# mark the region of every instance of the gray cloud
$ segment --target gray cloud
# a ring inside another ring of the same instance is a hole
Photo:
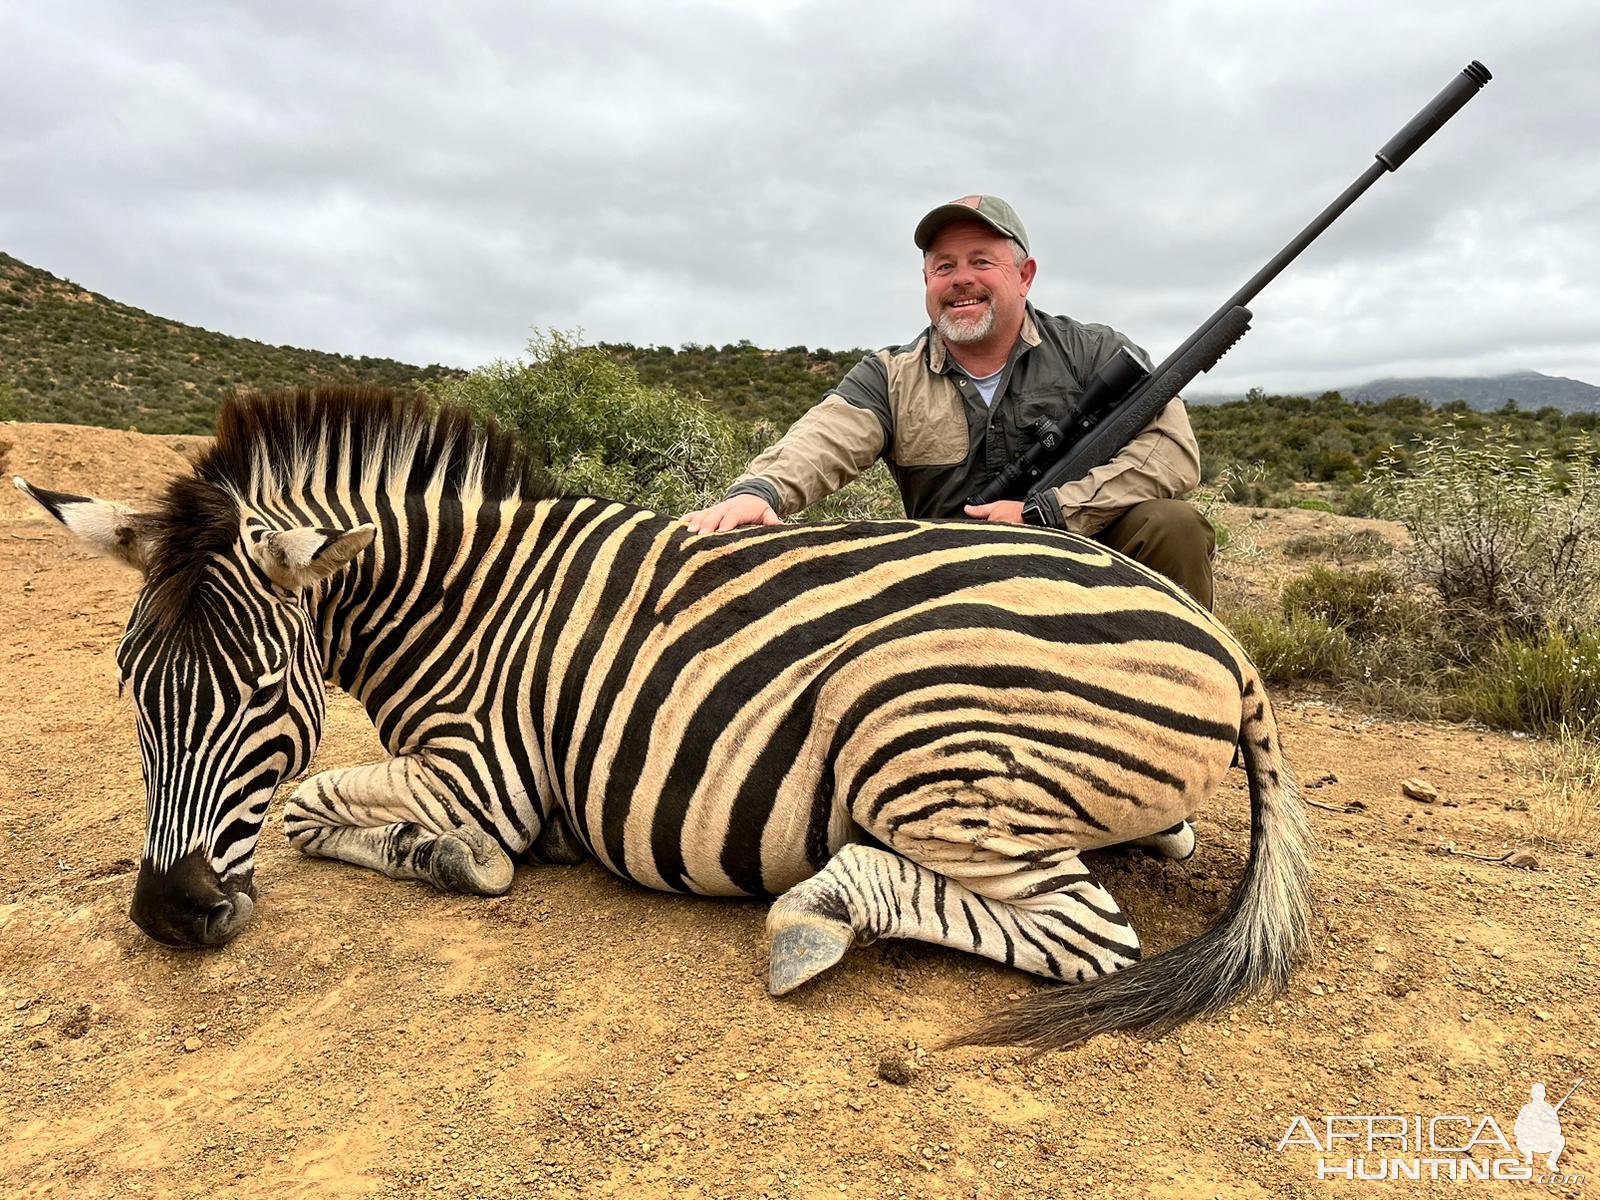
[[[1168,3],[1087,10],[1063,5],[645,4],[612,2],[582,6],[483,5],[408,14],[391,6],[53,4],[0,11],[0,249],[161,315],[272,342],[469,365],[519,353],[530,327],[582,328],[589,338],[650,344],[883,345],[907,339],[924,323],[911,225],[933,202],[980,189],[1008,196],[1027,219],[1041,266],[1039,306],[1117,325],[1160,356],[1365,167],[1374,151],[1471,57],[1484,59],[1497,79],[1398,173],[1387,177],[1256,302],[1256,330],[1218,367],[1209,387],[1325,387],[1395,372],[1462,373],[1532,368],[1600,382],[1600,125],[1591,71],[1600,51],[1600,19],[1588,5],[1469,2],[1428,13],[1381,4]]]

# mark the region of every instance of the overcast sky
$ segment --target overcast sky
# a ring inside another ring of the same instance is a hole
[[[913,225],[935,203],[982,190],[1008,198],[1028,225],[1039,266],[1038,307],[1116,326],[1160,358],[1371,162],[1373,152],[1474,57],[1496,78],[1398,172],[1383,179],[1254,304],[1256,328],[1196,390],[1329,387],[1394,373],[1471,374],[1527,369],[1600,381],[1600,4],[1571,2],[1000,4],[818,2],[506,4],[0,3],[0,250],[116,299],[174,319],[268,342],[468,366],[520,354],[532,327],[580,330],[589,341],[879,347],[908,341],[926,323]]]

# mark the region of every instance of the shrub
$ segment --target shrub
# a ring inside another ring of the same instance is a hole
[[[1252,610],[1240,610],[1226,615],[1225,623],[1249,655],[1266,682],[1274,684],[1308,680],[1328,681],[1336,679],[1344,672],[1352,650],[1347,635],[1318,617],[1305,614],[1284,617]]]
[[[808,508],[801,518],[807,521],[839,521],[903,519],[905,515],[904,505],[898,489],[884,464],[880,460],[846,487]]]
[[[1355,531],[1317,532],[1296,535],[1283,542],[1282,553],[1288,558],[1333,558],[1337,564],[1386,557],[1391,551],[1391,545],[1380,535],[1368,529]]]
[[[1252,502],[1242,498],[1253,495],[1264,476],[1264,467],[1259,463],[1249,464],[1229,463],[1208,484],[1204,484],[1190,496],[1190,500],[1212,527],[1218,552],[1227,549],[1232,541],[1231,530],[1222,520],[1217,510],[1220,504],[1230,502],[1242,504]]]
[[[1351,487],[1342,494],[1339,510],[1343,515],[1355,517],[1369,518],[1377,515],[1374,491],[1368,483],[1364,482]]]
[[[608,496],[675,515],[717,500],[746,463],[748,447],[740,427],[670,388],[642,384],[636,371],[597,347],[584,347],[568,334],[552,332],[532,338],[527,361],[493,363],[459,380],[445,380],[434,389],[441,400],[464,405],[481,418],[493,417],[514,431],[545,464],[563,491]]]
[[[1459,715],[1501,728],[1549,732],[1566,725],[1593,726],[1600,722],[1600,630],[1591,629],[1575,635],[1556,629],[1535,640],[1503,637],[1464,674],[1454,696]]]
[[[1563,722],[1556,729],[1547,757],[1540,767],[1541,790],[1528,807],[1534,831],[1541,840],[1554,845],[1575,844],[1593,849],[1600,836],[1600,724],[1570,724]]]
[[[1536,637],[1551,629],[1573,630],[1593,624],[1600,611],[1600,475],[1591,459],[1594,446],[1575,443],[1564,450],[1567,460],[1543,450],[1524,451],[1492,438],[1471,438],[1454,428],[1411,449],[1408,465],[1390,454],[1375,469],[1370,479],[1380,511],[1403,522],[1411,534],[1410,564],[1413,571],[1439,594],[1461,632],[1477,631],[1491,640],[1498,635]]]
[[[1293,580],[1285,586],[1281,602],[1286,617],[1310,616],[1345,631],[1352,639],[1365,640],[1398,633],[1428,623],[1415,601],[1404,593],[1402,580],[1394,573],[1383,568],[1361,571],[1343,571],[1317,563],[1308,573]]]

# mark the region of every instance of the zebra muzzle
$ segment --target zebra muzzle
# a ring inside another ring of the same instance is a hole
[[[249,873],[222,881],[200,853],[195,850],[164,871],[146,860],[141,866],[129,914],[136,925],[154,940],[173,948],[196,948],[220,945],[232,939],[248,921],[254,910],[255,890]]]

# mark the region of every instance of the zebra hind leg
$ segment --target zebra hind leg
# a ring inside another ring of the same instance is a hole
[[[423,880],[447,892],[500,896],[511,887],[514,863],[494,836],[477,826],[446,824],[433,810],[440,810],[440,790],[430,770],[415,759],[402,756],[380,763],[322,772],[305,780],[290,797],[284,812],[284,829],[294,847],[309,855],[330,858],[373,869],[393,878]]]
[[[1094,879],[1072,851],[1044,863],[1017,862],[1014,867],[987,874],[971,873],[963,883],[884,849],[852,843],[839,851],[821,872],[786,892],[772,907],[767,924],[770,947],[769,993],[777,996],[792,991],[839,961],[852,944],[882,937],[913,938],[971,952],[1054,980],[1077,981],[1123,969],[1140,959],[1139,938],[1108,893]]]

